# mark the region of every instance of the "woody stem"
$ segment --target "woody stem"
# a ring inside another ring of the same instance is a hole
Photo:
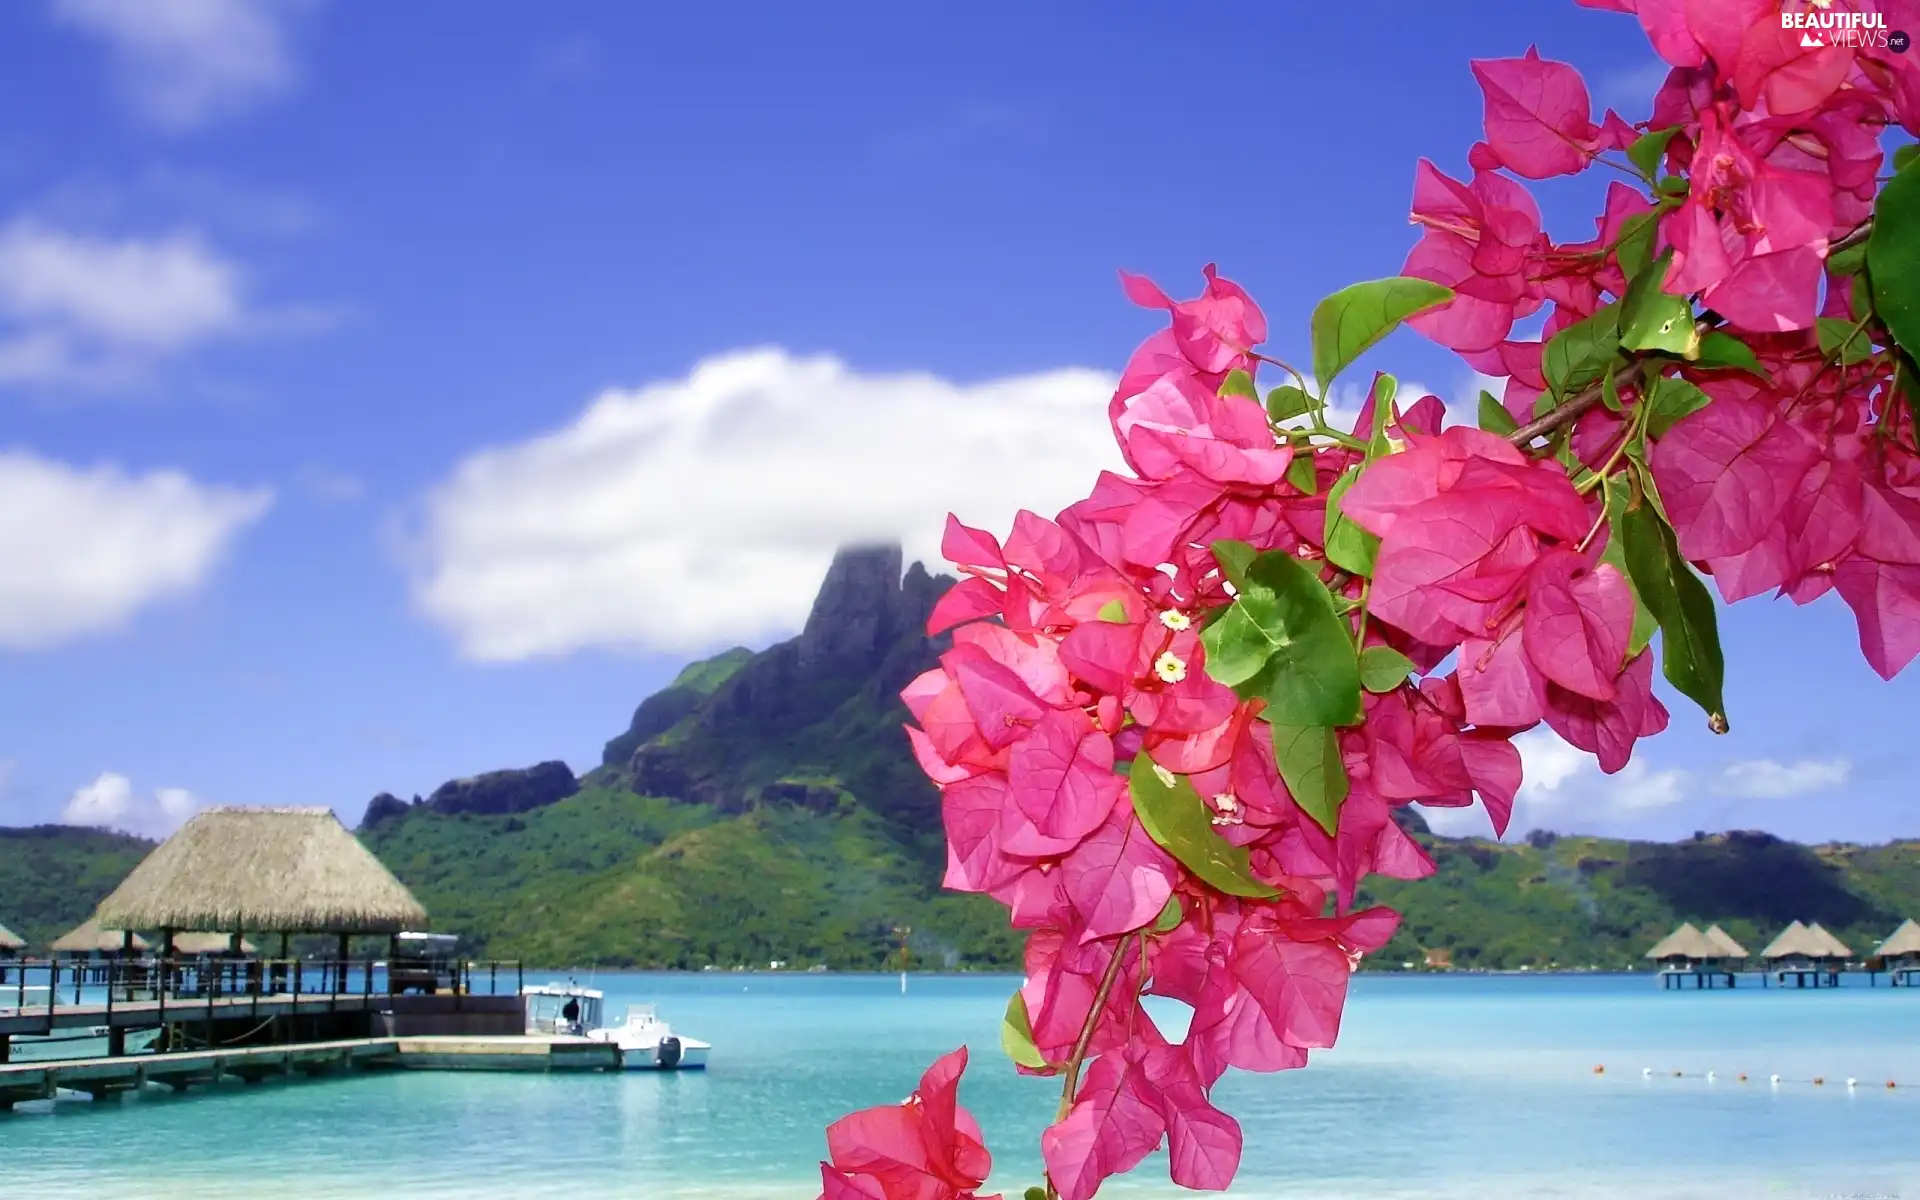
[[[1066,1119],[1072,1107],[1080,1071],[1093,1035],[1119,973],[1124,957],[1124,943],[1116,943],[1115,949],[1096,992],[1090,1011],[1067,1062],[1061,1103],[1055,1121]]]

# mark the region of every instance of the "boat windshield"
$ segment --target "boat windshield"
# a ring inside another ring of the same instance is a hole
[[[632,1004],[627,1007],[625,1014],[625,1022],[630,1025],[635,1025],[651,1023],[658,1021],[656,1005],[652,1004]]]
[[[596,996],[563,992],[530,992],[525,994],[527,1028],[530,1032],[557,1034],[573,1032],[582,1033],[601,1026],[602,1000]],[[570,1021],[566,1013],[569,1002],[576,1004],[577,1016]]]

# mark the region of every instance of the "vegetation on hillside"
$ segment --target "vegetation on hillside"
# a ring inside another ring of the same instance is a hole
[[[44,954],[47,943],[87,919],[95,906],[152,849],[154,844],[138,837],[88,828],[45,825],[25,828],[0,828],[0,922],[28,942],[28,954]]]

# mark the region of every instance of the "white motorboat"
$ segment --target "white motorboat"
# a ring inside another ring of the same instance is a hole
[[[619,1025],[590,1031],[586,1036],[594,1040],[613,1042],[620,1049],[623,1069],[631,1070],[674,1070],[705,1069],[711,1047],[709,1043],[675,1034],[667,1023],[658,1016],[655,1006],[651,1004],[628,1005],[623,1022]]]
[[[605,993],[570,982],[525,986],[522,991],[526,1004],[526,1028],[528,1035],[575,1036],[616,1045],[624,1070],[680,1070],[705,1068],[711,1044],[675,1034],[652,1004],[630,1004],[620,1025],[603,1025]]]

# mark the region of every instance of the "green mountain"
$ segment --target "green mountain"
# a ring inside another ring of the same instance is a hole
[[[559,761],[453,780],[411,803],[384,793],[369,804],[359,835],[421,897],[439,929],[461,932],[475,953],[551,966],[760,967],[875,969],[897,964],[903,936],[914,966],[963,969],[1016,966],[1020,942],[993,901],[939,890],[944,854],[937,795],[909,756],[897,692],[944,648],[922,633],[928,611],[950,581],[903,565],[899,549],[867,547],[837,556],[800,636],[757,653],[740,648],[695,664],[636,708],[626,729],[607,741],[601,764],[580,778]],[[1409,827],[1441,864],[1437,877],[1413,883],[1376,879],[1367,894],[1406,913],[1401,933],[1369,966],[1393,969],[1444,949],[1459,967],[1636,967],[1650,944],[1682,920],[1720,923],[1755,952],[1791,919],[1816,920],[1864,952],[1907,916],[1920,916],[1920,840],[1877,846],[1802,846],[1757,833],[1705,834],[1675,845],[1542,834],[1512,844],[1434,836],[1410,816]],[[38,944],[82,919],[151,844],[95,830],[0,830],[0,920]]]

